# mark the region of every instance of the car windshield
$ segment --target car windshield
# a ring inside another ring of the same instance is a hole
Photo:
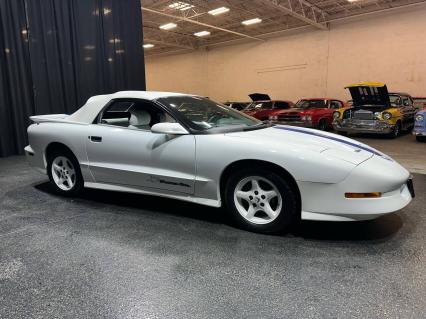
[[[296,103],[295,107],[298,108],[304,108],[302,109],[311,108],[326,108],[327,106],[327,102],[328,101],[320,99],[322,100],[301,100]]]
[[[203,97],[189,96],[175,96],[173,97],[161,98],[157,101],[177,111],[198,130],[207,130],[220,127],[239,127],[243,128],[259,126],[262,122],[226,106]]]
[[[256,102],[256,101],[251,103],[244,109],[247,110],[265,109],[272,109],[273,105],[273,103],[271,102]]]
[[[389,95],[389,99],[392,106],[400,105],[401,103],[401,97],[398,95]]]

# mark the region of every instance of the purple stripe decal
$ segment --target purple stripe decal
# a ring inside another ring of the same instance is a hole
[[[343,144],[349,145],[359,149],[361,149],[382,157],[388,160],[392,159],[379,152],[371,148],[361,145],[345,140],[336,137],[330,136],[315,132],[313,132],[301,129],[295,127],[285,126],[274,126],[274,128],[284,130],[296,132],[300,133],[319,137],[339,142]]]

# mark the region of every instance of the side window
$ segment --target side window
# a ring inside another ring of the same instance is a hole
[[[150,130],[154,124],[166,122],[177,122],[170,115],[154,104],[149,101],[137,100],[131,100],[127,101],[119,100],[114,102],[103,111],[99,120],[99,123],[123,127],[135,129]]]
[[[403,106],[410,106],[410,102],[408,98],[409,97],[404,97],[402,101],[403,101]]]
[[[342,102],[334,100],[333,99],[330,103],[330,108],[334,109],[338,109],[342,107],[343,107],[343,106]]]

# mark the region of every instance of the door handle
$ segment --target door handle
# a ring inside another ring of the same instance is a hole
[[[100,136],[89,136],[89,139],[93,142],[102,142],[102,137]]]

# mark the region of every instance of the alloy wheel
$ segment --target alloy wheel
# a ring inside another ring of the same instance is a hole
[[[76,182],[76,172],[74,167],[71,161],[67,158],[63,156],[58,156],[53,160],[51,168],[51,172],[53,180],[60,189],[64,191],[69,191],[75,186]]]
[[[276,219],[280,213],[282,208],[282,197],[276,186],[272,182],[265,178],[258,176],[250,176],[241,180],[236,186],[234,192],[234,202],[238,212],[243,218],[252,223],[260,225],[269,223]]]

